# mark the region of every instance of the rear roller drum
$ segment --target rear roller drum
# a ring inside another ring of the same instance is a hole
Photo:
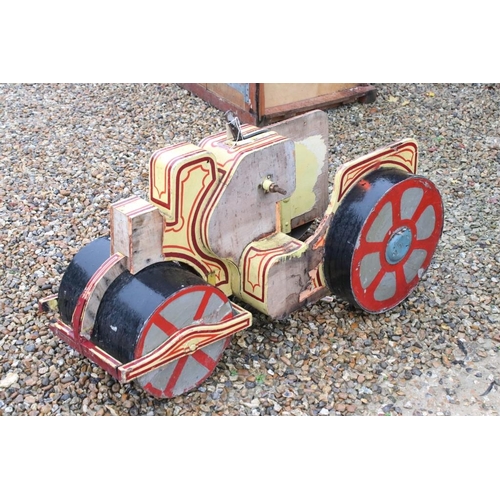
[[[409,174],[397,169],[381,168],[369,174],[355,185],[343,200],[334,216],[326,237],[324,271],[328,286],[335,295],[368,312],[381,313],[394,307],[406,298],[417,285],[430,263],[442,232],[443,224],[443,206],[439,192],[433,183],[425,178]]]
[[[128,271],[119,276],[107,290],[98,309],[95,328],[92,341],[115,358],[124,363],[140,358],[153,350],[181,329],[196,324],[212,324],[233,317],[233,310],[230,302],[224,294],[196,275],[172,263],[162,262],[146,268],[132,276]],[[227,337],[206,346],[190,354],[171,362],[136,379],[137,383],[146,391],[158,398],[171,398],[182,394],[200,385],[212,374],[225,349],[229,344],[232,337]]]
[[[93,241],[78,251],[71,261],[62,278],[58,293],[58,307],[61,320],[68,325],[72,325],[73,314],[77,305],[78,300],[93,276],[99,268],[110,256],[110,239],[106,236]]]

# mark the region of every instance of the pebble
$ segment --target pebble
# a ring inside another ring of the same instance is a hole
[[[0,388],[7,388],[11,386],[17,382],[20,376],[16,373],[10,372],[1,380],[0,381]]]
[[[73,255],[87,242],[109,233],[109,204],[132,194],[148,198],[148,159],[155,150],[184,140],[197,144],[206,136],[226,129],[223,113],[174,84],[0,84],[0,152],[0,287],[0,410],[3,415],[186,415],[499,415],[500,392],[495,388],[481,398],[491,380],[500,380],[498,356],[500,311],[499,202],[500,86],[496,84],[378,84],[378,99],[372,104],[349,103],[327,111],[330,129],[329,159],[331,183],[336,170],[344,163],[404,137],[414,137],[419,145],[419,170],[439,187],[445,207],[444,232],[431,266],[411,296],[393,310],[379,315],[361,313],[331,295],[278,321],[255,312],[252,328],[236,335],[210,378],[195,391],[173,400],[157,400],[132,384],[118,384],[111,376],[53,336],[48,327],[53,314],[38,315],[37,299],[57,292],[60,280]]]

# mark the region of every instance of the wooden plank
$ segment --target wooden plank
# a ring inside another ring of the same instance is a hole
[[[366,97],[368,102],[371,102],[376,92],[374,87],[367,85],[361,85],[333,93],[304,100],[289,104],[280,105],[271,107],[265,107],[265,115],[260,122],[265,123],[269,123],[309,111],[316,109],[328,109],[338,105],[361,100]]]
[[[264,83],[264,114],[266,114],[266,109],[291,104],[323,96],[327,96],[360,85],[356,83]]]

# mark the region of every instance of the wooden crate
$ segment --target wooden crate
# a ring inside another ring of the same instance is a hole
[[[236,113],[242,122],[257,125],[264,125],[278,121],[315,109],[327,109],[342,104],[357,101],[368,103],[373,102],[376,97],[376,90],[373,85],[361,83],[181,83],[180,86],[190,91],[212,105],[223,111],[231,110]]]

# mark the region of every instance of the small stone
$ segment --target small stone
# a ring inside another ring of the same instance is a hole
[[[280,358],[282,362],[286,364],[287,366],[291,366],[291,362],[290,359],[285,356],[281,356]]]
[[[393,404],[388,404],[382,407],[382,409],[383,413],[387,413],[391,412],[394,406]]]
[[[11,386],[16,383],[19,379],[19,375],[17,373],[11,372],[4,377],[4,378],[0,380],[0,388],[7,388]]]
[[[444,366],[449,367],[451,366],[451,362],[450,361],[446,355],[442,355],[441,359]]]

